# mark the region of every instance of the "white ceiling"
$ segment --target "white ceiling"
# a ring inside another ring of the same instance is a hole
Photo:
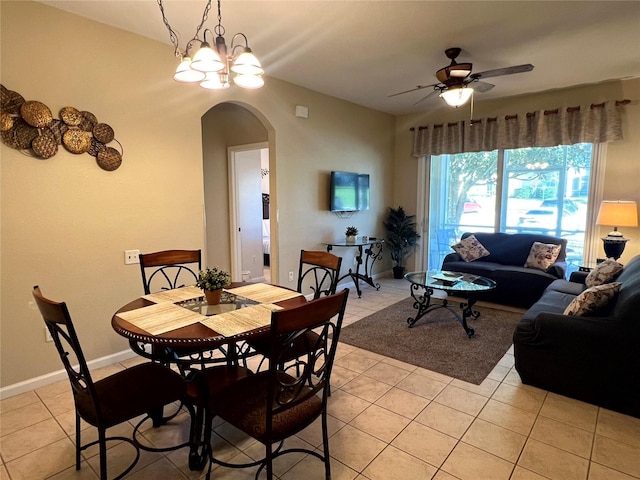
[[[227,44],[237,31],[246,34],[267,75],[378,110],[396,114],[424,111],[440,106],[441,99],[435,96],[413,107],[429,90],[388,98],[389,94],[436,82],[435,71],[449,63],[443,52],[448,47],[463,48],[458,61],[473,62],[473,72],[529,63],[536,67],[532,72],[488,79],[496,88],[476,96],[476,101],[640,76],[640,1],[382,1],[321,1],[315,0],[269,1],[222,0],[222,24],[227,30]],[[174,55],[156,0],[49,0],[42,3],[167,43],[167,55]],[[166,14],[173,28],[181,34],[180,47],[184,48],[200,22],[206,0],[164,0]],[[217,7],[214,0],[206,27],[212,29],[216,25]]]

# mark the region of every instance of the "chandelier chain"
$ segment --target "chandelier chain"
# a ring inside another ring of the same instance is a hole
[[[162,0],[157,0],[162,16],[163,22],[169,32],[170,40],[174,46],[175,50],[175,57],[183,57],[179,47],[179,34],[174,31],[166,17]],[[208,18],[208,15],[211,8],[211,0],[208,0],[203,12],[202,19],[200,23],[197,27],[193,38],[187,43],[184,53],[188,55],[189,48],[190,48],[194,41],[198,40],[200,31]],[[218,18],[220,18],[220,5],[218,1]]]

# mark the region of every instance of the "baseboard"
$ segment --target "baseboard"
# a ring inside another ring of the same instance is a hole
[[[40,376],[36,377],[14,384],[0,388],[0,400],[12,397],[16,395],[36,389],[61,380],[68,379],[66,370],[62,369]],[[87,362],[89,369],[92,370],[111,365],[137,356],[132,350],[125,350],[114,354],[103,357]]]

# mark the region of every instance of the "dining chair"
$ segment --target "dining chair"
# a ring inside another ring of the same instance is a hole
[[[154,292],[182,287],[182,286],[195,284],[198,278],[198,274],[201,269],[201,250],[167,250],[139,255],[144,293],[148,295]]]
[[[340,271],[342,258],[331,253],[323,251],[311,251],[301,250],[299,264],[299,270],[297,286],[297,291],[302,294],[306,285],[312,291],[313,299],[317,299],[324,295],[331,295],[336,292],[338,281],[340,277]],[[257,354],[264,355],[258,366],[258,371],[266,359],[269,355],[269,350],[270,346],[267,337],[251,339],[247,343],[254,349]],[[288,352],[294,357],[285,359],[288,361],[293,359],[296,355],[295,348]],[[315,337],[315,332],[309,331],[307,335],[311,337]],[[311,338],[307,341],[314,342],[315,338]]]
[[[216,415],[264,445],[265,457],[260,461],[244,465],[235,465],[219,461],[211,451],[209,469],[206,478],[210,478],[212,463],[230,467],[259,465],[255,479],[266,468],[267,480],[273,480],[273,459],[287,453],[299,452],[315,456],[324,462],[326,480],[331,478],[327,420],[327,401],[329,393],[330,378],[346,306],[349,290],[345,289],[338,293],[322,297],[296,307],[272,311],[269,339],[269,369],[239,379],[228,386],[209,395],[206,413],[208,426]],[[320,418],[322,433],[322,451],[299,448],[283,449],[285,440],[313,423]],[[289,360],[292,348],[297,350],[293,360]],[[306,334],[312,331],[316,334],[312,337]],[[278,443],[277,448],[273,449],[273,443]],[[304,354],[300,350],[301,344],[304,348]]]
[[[299,264],[297,291],[304,294],[303,288],[307,287],[311,289],[314,299],[318,298],[322,295],[331,295],[335,293],[340,275],[340,271],[342,258],[331,253],[323,251],[313,251],[301,250]]]
[[[95,444],[99,445],[100,471],[100,480],[107,480],[107,466],[106,447],[107,441],[115,440],[129,442],[136,450],[136,455],[131,465],[114,479],[123,478],[136,464],[140,456],[140,449],[154,451],[166,451],[186,446],[187,444],[161,449],[141,445],[136,439],[136,433],[144,421],[151,417],[155,428],[168,420],[162,417],[163,407],[173,402],[180,401],[185,397],[186,385],[180,375],[157,363],[143,363],[116,373],[98,381],[93,381],[82,350],[66,303],[53,301],[44,297],[39,287],[34,285],[32,293],[38,308],[50,333],[70,381],[75,405],[76,470],[80,469],[82,451]],[[146,415],[135,427],[131,438],[118,436],[106,437],[106,429],[126,422],[146,413]],[[81,419],[98,429],[98,440],[83,444],[81,439]]]

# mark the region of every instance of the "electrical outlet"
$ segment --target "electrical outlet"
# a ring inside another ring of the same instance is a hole
[[[254,254],[252,257],[252,263],[256,263],[256,257]]]
[[[138,250],[125,250],[124,252],[125,264],[139,264],[140,262],[139,257],[140,251]]]
[[[291,270],[288,274],[288,278],[289,282],[293,282],[294,280],[294,272],[292,271]]]
[[[46,327],[44,327],[45,335],[45,341],[48,342],[53,342],[53,340],[50,332],[48,328]]]

